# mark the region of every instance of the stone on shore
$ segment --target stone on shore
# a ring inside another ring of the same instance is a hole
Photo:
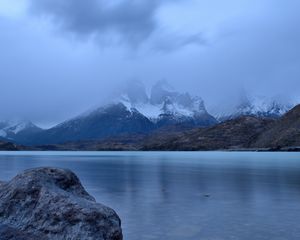
[[[6,183],[0,183],[0,240],[12,239],[21,239],[25,240],[29,239],[80,240],[122,240],[121,220],[114,210],[99,203],[96,203],[95,199],[86,192],[76,175],[69,170],[53,168],[38,168],[25,171]]]

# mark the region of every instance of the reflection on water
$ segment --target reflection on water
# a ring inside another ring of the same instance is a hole
[[[101,202],[110,206],[116,210],[122,219],[125,240],[146,240],[150,239],[179,240],[201,239],[210,240],[249,240],[257,239],[276,240],[298,240],[300,235],[300,228],[298,223],[300,219],[300,154],[296,153],[224,153],[220,152],[198,153],[134,153],[130,152],[114,153],[105,152],[101,153],[32,153],[0,153],[0,180],[8,180],[21,170],[39,166],[54,166],[72,169],[79,176],[87,190]]]

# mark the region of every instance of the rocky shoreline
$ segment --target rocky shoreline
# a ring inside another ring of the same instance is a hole
[[[38,239],[71,240],[76,239],[95,240],[122,240],[121,220],[114,210],[101,204],[96,202],[94,198],[86,192],[77,176],[72,172],[68,170],[55,168],[38,168],[25,171],[18,175],[8,182],[0,182],[0,240],[31,240]]]

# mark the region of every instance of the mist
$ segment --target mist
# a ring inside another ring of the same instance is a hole
[[[208,106],[218,105],[231,99],[243,89],[251,94],[256,94],[272,97],[278,95],[298,101],[300,89],[300,30],[299,0],[279,0],[275,2],[268,0],[230,0],[225,2],[220,0],[207,1],[197,0],[184,1],[176,0],[146,0],[136,1],[122,0],[112,3],[102,0],[75,1],[67,0],[15,0],[0,0],[0,118],[26,118],[43,127],[52,126],[89,109],[107,102],[115,91],[133,79],[137,79],[145,83],[148,89],[158,80],[165,79],[178,90],[201,96]]]

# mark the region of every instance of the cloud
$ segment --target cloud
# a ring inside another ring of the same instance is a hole
[[[4,17],[13,18],[23,14],[25,12],[26,6],[25,1],[21,0],[9,1],[11,0],[0,0],[0,17],[2,16]]]
[[[201,46],[206,46],[208,45],[208,41],[202,33],[192,34],[187,36],[177,35],[173,33],[174,34],[166,34],[162,36],[153,39],[153,48],[161,52],[170,52],[175,50],[180,49],[186,46],[192,45]]]
[[[152,39],[155,34],[160,27],[156,14],[160,7],[171,0],[115,0],[111,3],[103,0],[87,0],[83,1],[65,0],[31,0],[31,12],[39,16],[45,16],[49,18],[64,32],[70,33],[79,38],[94,38],[100,44],[127,44],[134,48],[138,47],[148,40]],[[198,43],[200,39],[196,36],[179,36],[178,40],[174,41],[175,45],[169,49],[184,46],[193,42]],[[162,43],[156,44],[161,45],[156,48],[164,48]],[[177,38],[177,35],[172,36]],[[157,41],[151,42],[156,43]],[[166,41],[167,39],[162,40]]]
[[[148,87],[155,81],[165,78],[177,89],[199,95],[205,100],[207,105],[222,105],[227,102],[243,87],[250,93],[271,97],[277,94],[299,99],[300,83],[300,30],[298,26],[300,1],[296,0],[230,0],[226,1],[218,0],[205,1],[201,0],[104,0],[0,0],[5,2],[2,12],[10,13],[12,8],[22,8],[15,2],[31,2],[30,12],[22,12],[21,16],[9,14],[0,15],[0,83],[2,91],[0,95],[0,117],[11,115],[22,116],[43,124],[57,123],[110,99],[109,95],[128,79],[136,78],[145,82]],[[59,31],[59,38],[52,30]]]

